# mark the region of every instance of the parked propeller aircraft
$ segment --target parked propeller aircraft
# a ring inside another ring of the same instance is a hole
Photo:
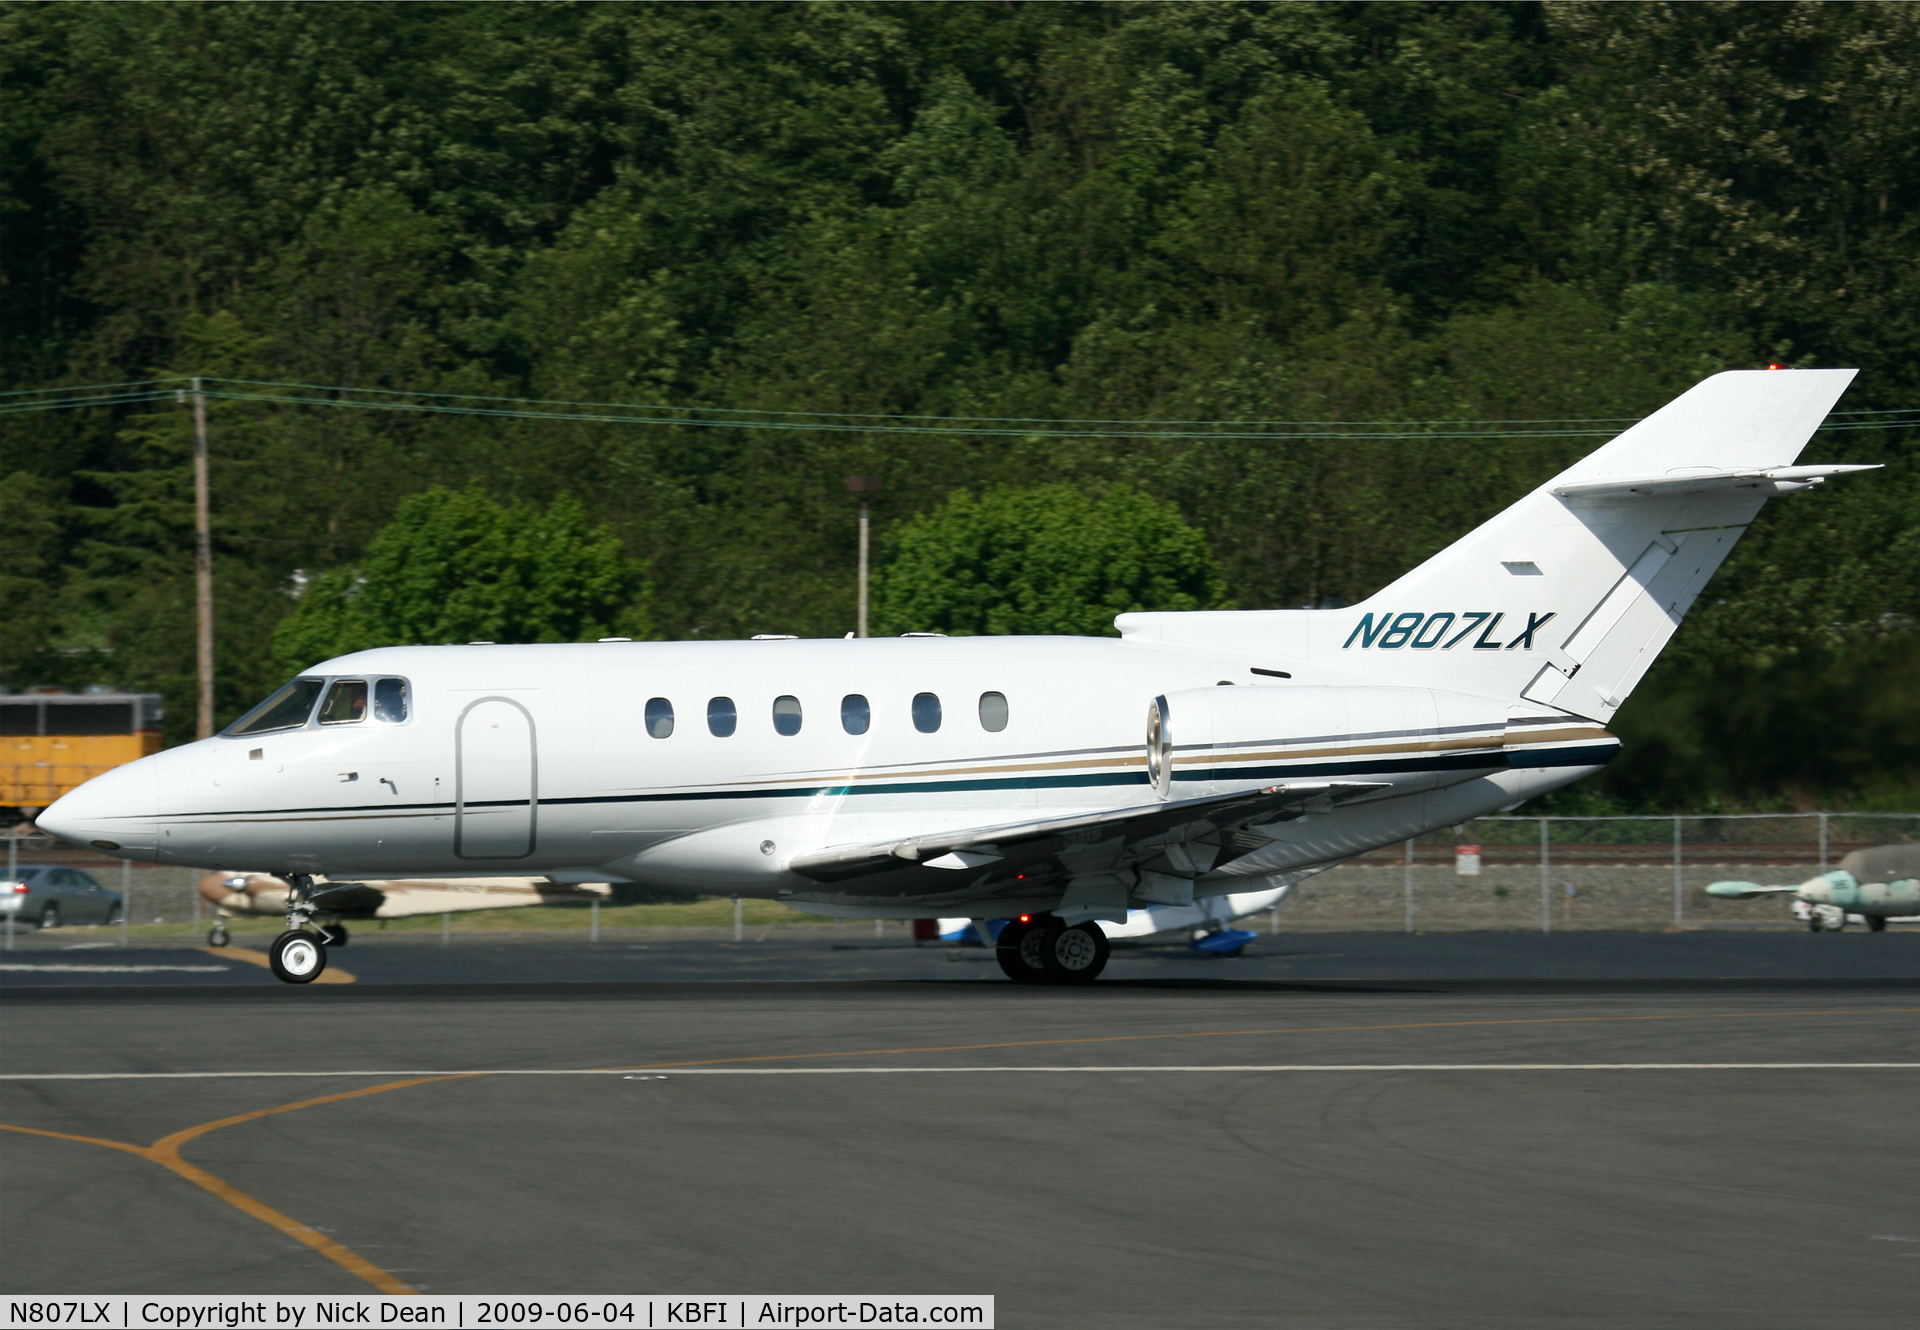
[[[315,878],[312,899],[316,909],[311,918],[325,945],[346,945],[349,935],[345,922],[580,902],[612,895],[606,884],[555,884],[542,878],[500,877],[360,882]],[[284,880],[265,874],[214,872],[200,877],[199,894],[216,908],[207,942],[219,948],[230,944],[226,920],[235,917],[285,917],[291,886]]]
[[[1706,890],[1712,896],[1731,899],[1746,899],[1769,894],[1789,894],[1795,898],[1795,915],[1804,918],[1813,932],[1842,930],[1852,915],[1861,918],[1872,931],[1883,931],[1890,919],[1920,917],[1920,844],[1894,844],[1854,851],[1843,857],[1838,868],[1821,874],[1796,886],[1767,886],[1746,882],[1729,881],[1712,883]]]
[[[1619,748],[1606,726],[1765,501],[1862,467],[1793,465],[1856,371],[1727,372],[1707,379],[1367,600],[1348,609],[1121,614],[1118,638],[993,637],[436,646],[381,648],[325,661],[287,683],[220,735],[117,767],[64,796],[40,817],[44,829],[114,855],[169,864],[241,864],[288,881],[287,927],[269,953],[281,979],[307,983],[323,970],[316,875],[354,881],[537,873],[557,882],[633,882],[776,899],[803,910],[846,917],[1030,917],[998,940],[1023,958],[1011,972],[1060,983],[1092,980],[1109,954],[1101,922],[1124,923],[1129,910],[1280,887],[1361,852],[1514,805],[1599,769]]]

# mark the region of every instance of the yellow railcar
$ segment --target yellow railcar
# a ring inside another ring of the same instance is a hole
[[[162,698],[154,694],[31,692],[0,696],[0,808],[12,807],[29,817],[90,778],[112,768],[161,750]]]

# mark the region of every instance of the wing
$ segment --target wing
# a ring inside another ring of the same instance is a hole
[[[945,892],[957,885],[947,872],[990,867],[995,877],[1075,872],[1074,856],[1100,846],[1103,868],[1143,862],[1174,846],[1206,843],[1210,868],[1266,844],[1268,838],[1244,829],[1293,817],[1387,786],[1377,782],[1316,782],[1269,786],[1255,790],[987,827],[936,833],[887,842],[831,847],[797,856],[787,866],[792,872],[824,884],[874,878],[860,886],[910,894]]]

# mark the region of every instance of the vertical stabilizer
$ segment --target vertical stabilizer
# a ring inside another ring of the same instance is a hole
[[[1730,371],[1705,380],[1357,607],[1313,614],[1312,653],[1316,661],[1373,681],[1413,683],[1528,701],[1604,722],[1610,719],[1665,645],[1699,593],[1769,497],[1809,487],[1851,467],[1796,467],[1794,461],[1855,374],[1856,370]]]

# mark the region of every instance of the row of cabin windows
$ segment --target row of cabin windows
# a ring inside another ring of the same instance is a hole
[[[865,735],[872,723],[872,708],[866,696],[851,693],[841,699],[840,716],[843,729],[850,735]],[[708,731],[716,737],[730,737],[736,732],[739,714],[732,698],[722,696],[709,699],[706,712]],[[928,735],[939,730],[942,723],[942,708],[939,696],[925,691],[914,696],[910,709],[915,730]],[[800,701],[790,694],[775,698],[770,711],[775,732],[783,736],[797,735],[802,728],[803,712]],[[650,736],[660,740],[672,735],[675,724],[674,706],[669,699],[654,697],[645,704],[645,727]],[[1010,714],[1005,694],[989,691],[980,696],[977,708],[982,729],[995,733],[1005,730]]]

